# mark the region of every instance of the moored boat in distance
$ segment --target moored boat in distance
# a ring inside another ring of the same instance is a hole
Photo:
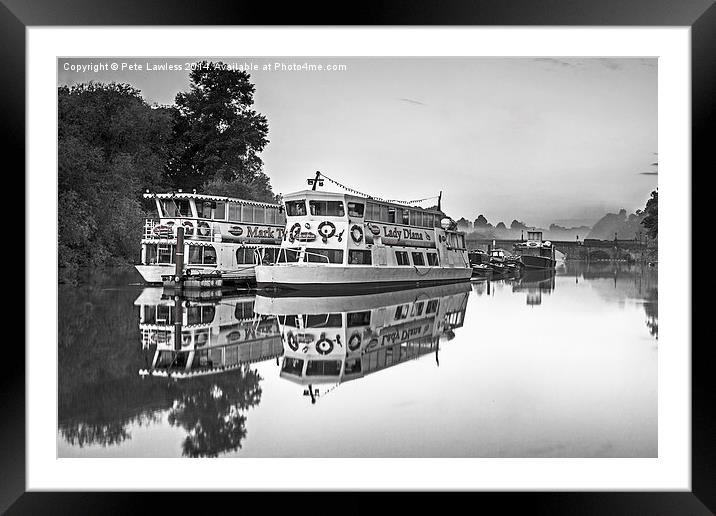
[[[313,190],[304,190],[284,196],[284,202],[287,219],[283,242],[275,264],[256,266],[257,287],[263,289],[312,291],[321,295],[327,292],[407,288],[468,280],[472,273],[465,245],[465,235],[457,230],[456,224],[439,209],[425,209],[377,199],[371,197]]]
[[[223,281],[252,281],[254,277],[254,265],[263,260],[272,262],[283,238],[285,219],[281,205],[218,196],[178,192],[170,193],[145,193],[143,198],[153,200],[158,218],[146,219],[141,244],[141,259],[136,269],[147,283],[162,283],[162,277],[176,274],[177,232],[179,227],[183,227],[183,261],[182,274],[207,275],[215,276]]]
[[[475,249],[468,252],[468,256],[469,262],[473,270],[472,275],[474,277],[484,277],[491,273],[490,260],[489,254],[480,249]]]
[[[542,241],[542,231],[528,231],[528,237],[527,241],[514,244],[514,249],[519,256],[519,260],[523,267],[530,269],[554,269],[556,265],[555,249],[550,241]]]

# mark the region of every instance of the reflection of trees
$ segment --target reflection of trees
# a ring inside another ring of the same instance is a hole
[[[58,328],[58,404],[59,434],[70,444],[81,447],[90,445],[115,446],[131,438],[130,426],[156,423],[161,419],[163,411],[169,411],[170,423],[186,429],[188,434],[183,453],[190,456],[211,456],[238,449],[246,434],[244,410],[261,402],[260,375],[247,366],[222,373],[177,381],[164,378],[141,378],[137,370],[148,366],[146,355],[142,353],[137,308],[132,305],[139,291],[135,288],[106,289],[98,285],[68,288],[61,284],[59,293]]]
[[[188,433],[183,445],[183,455],[193,457],[215,457],[220,453],[234,451],[240,448],[242,439],[246,436],[246,417],[243,411],[260,403],[261,393],[259,383],[261,379],[256,371],[251,370],[247,365],[240,370],[241,382],[224,382],[222,377],[203,377],[211,382],[181,393],[174,401],[168,419],[170,424],[184,428]]]
[[[644,304],[644,308],[647,319],[646,322],[647,327],[651,335],[658,338],[658,291],[656,287],[647,290]]]

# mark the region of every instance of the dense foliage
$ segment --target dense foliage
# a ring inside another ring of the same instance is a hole
[[[266,201],[275,200],[268,177],[263,171],[263,163],[258,155],[268,143],[268,124],[266,118],[252,110],[254,88],[245,72],[228,69],[220,63],[201,63],[191,74],[190,91],[177,94],[175,105],[166,107],[150,106],[136,89],[126,84],[89,83],[58,87],[58,254],[61,281],[73,278],[79,267],[135,262],[138,256],[144,217],[149,216],[140,194],[147,188],[155,191],[180,189]]]
[[[658,191],[652,191],[650,199],[647,202],[644,212],[645,216],[642,221],[642,225],[647,229],[649,237],[654,239],[658,237]]]
[[[166,160],[171,118],[167,109],[150,107],[142,98],[139,91],[127,85],[90,83],[58,88],[58,257],[60,267],[75,268],[80,265],[100,265],[134,258],[137,252],[144,214],[140,194],[143,188],[157,188],[163,185],[162,171]]]

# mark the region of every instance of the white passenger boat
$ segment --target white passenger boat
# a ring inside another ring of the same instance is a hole
[[[273,297],[257,295],[254,309],[258,315],[277,317],[283,344],[283,355],[280,377],[310,388],[306,392],[314,402],[318,392],[312,387],[321,384],[341,384],[431,353],[437,354],[441,343],[453,339],[455,330],[463,326],[471,286],[468,282],[463,282],[429,287],[358,295],[331,297]]]
[[[472,273],[465,244],[465,234],[456,230],[456,224],[438,209],[425,209],[356,195],[310,190],[287,194],[284,199],[287,219],[284,238],[275,264],[256,266],[257,287],[278,290],[312,291],[323,295],[328,289],[334,294],[338,289],[347,291],[393,288],[407,288],[468,280]]]
[[[162,276],[175,274],[176,262],[177,228],[184,227],[183,274],[214,274],[224,280],[249,281],[254,280],[254,265],[261,260],[273,262],[284,233],[285,219],[281,205],[216,196],[177,192],[173,193],[144,193],[145,198],[154,200],[158,218],[146,219],[141,244],[141,259],[136,268],[147,283],[162,283]]]

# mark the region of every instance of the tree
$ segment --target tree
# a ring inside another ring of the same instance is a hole
[[[519,230],[528,229],[528,227],[522,222],[515,219],[511,222],[510,229],[515,230]]]
[[[481,214],[475,219],[474,223],[474,227],[477,228],[485,228],[489,226],[490,225],[485,216]]]
[[[641,223],[646,228],[649,237],[655,239],[658,235],[658,190],[651,191],[651,196],[646,205],[644,212],[645,216]]]
[[[145,214],[140,201],[142,188],[156,188],[163,185],[162,170],[167,158],[167,144],[171,131],[171,113],[165,108],[153,108],[144,101],[139,91],[126,84],[91,82],[70,87],[64,86],[58,88],[58,255],[60,268],[74,270],[81,265],[102,265],[115,261],[128,261],[135,258],[142,229],[142,220]]]
[[[167,165],[167,173],[175,187],[187,189],[199,188],[216,180],[231,182],[238,181],[262,191],[262,195],[271,194],[268,178],[262,170],[263,164],[259,154],[268,143],[268,123],[266,117],[253,110],[255,88],[246,72],[228,68],[222,63],[204,62],[198,63],[190,73],[190,90],[176,95],[173,125],[173,155]]]

